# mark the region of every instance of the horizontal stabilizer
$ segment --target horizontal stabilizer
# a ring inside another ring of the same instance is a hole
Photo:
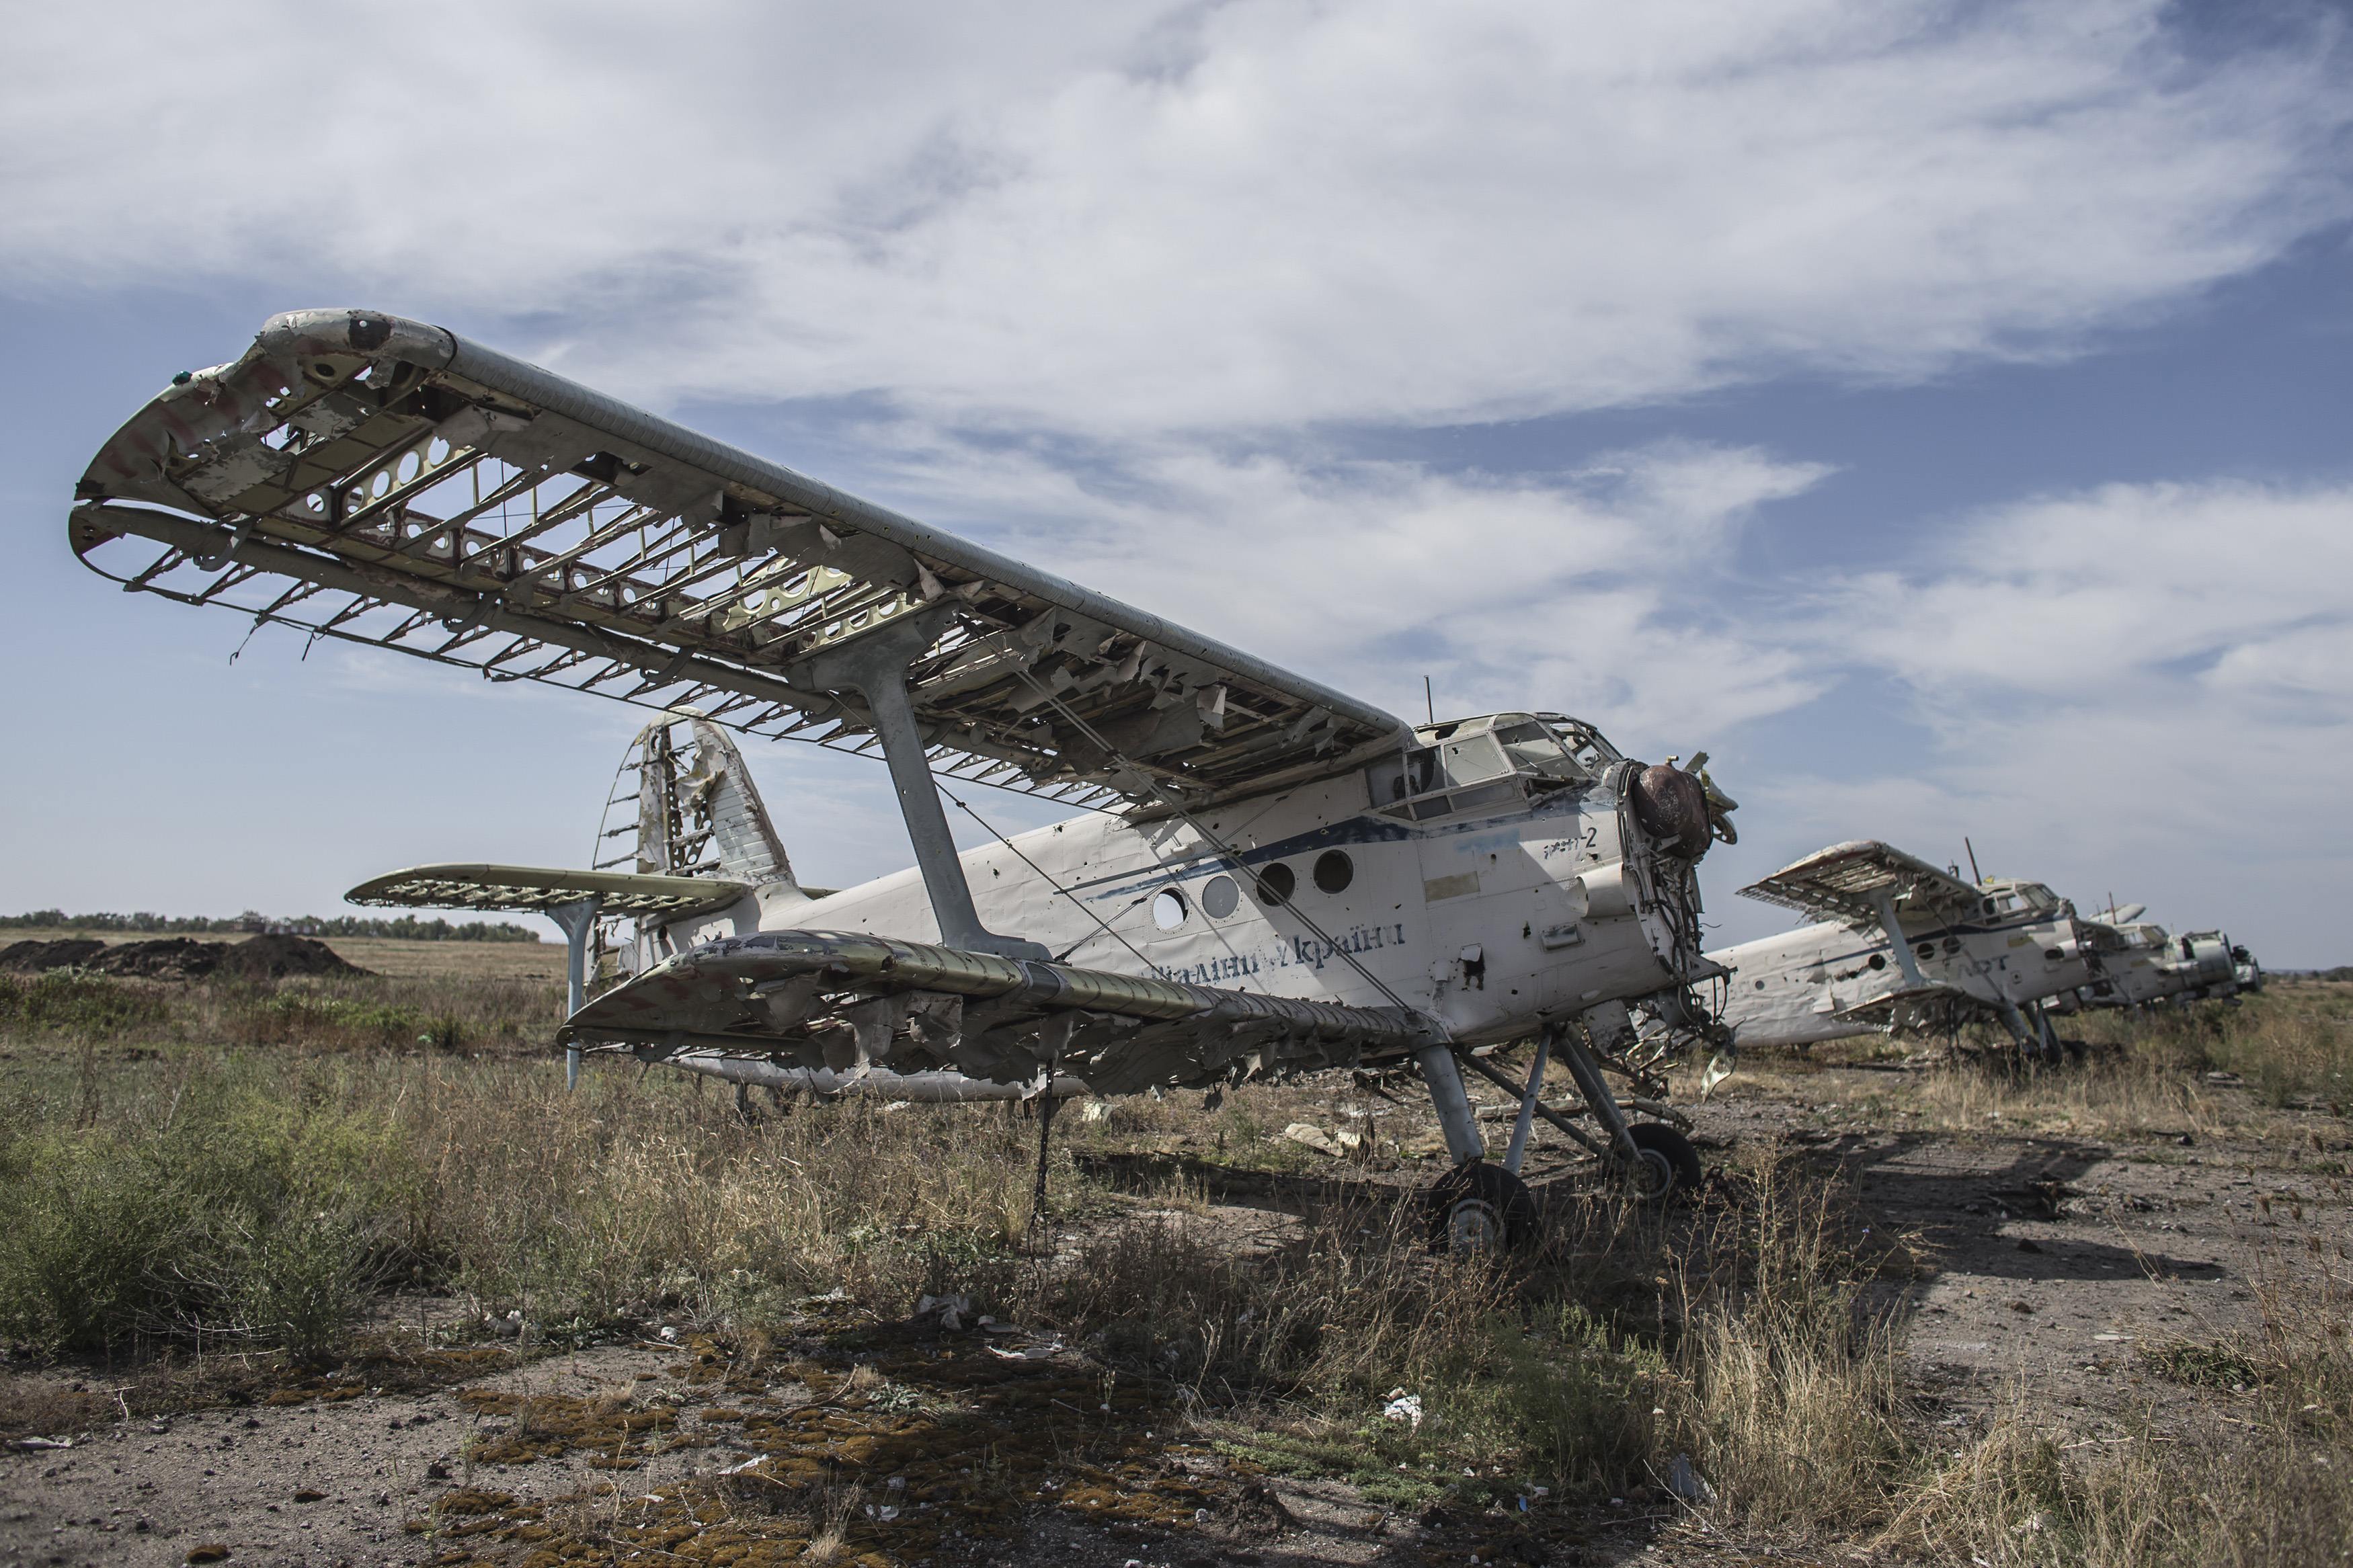
[[[572,1016],[561,1037],[581,1048],[718,1051],[813,1069],[913,1073],[945,1069],[992,1081],[1044,1084],[1050,1072],[1073,1074],[1102,1094],[1134,1093],[1155,1087],[1194,1087],[1397,1058],[1444,1037],[1436,1022],[1404,1008],[1368,1008],[1186,984],[1155,978],[1033,962],[857,933],[779,931],[705,942],[600,995]]]
[[[345,894],[348,902],[362,905],[459,909],[489,911],[542,913],[593,897],[599,900],[603,915],[663,920],[715,912],[739,901],[751,890],[750,884],[714,879],[481,864],[435,864],[393,872],[364,882]]]

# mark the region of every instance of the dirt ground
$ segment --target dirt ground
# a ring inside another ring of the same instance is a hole
[[[595,1510],[624,1563],[795,1561],[733,1544],[731,1515],[760,1512],[763,1485],[821,1473],[860,1475],[863,1491],[837,1499],[849,1524],[840,1560],[1186,1565],[1812,1562],[1764,1542],[1729,1542],[1663,1501],[1427,1518],[1370,1501],[1345,1483],[1261,1475],[1164,1399],[1112,1385],[1079,1350],[1018,1332],[908,1324],[845,1334],[815,1301],[802,1337],[741,1358],[696,1335],[581,1349],[423,1394],[378,1393],[92,1423],[0,1457],[0,1564],[165,1564],[202,1559],[259,1563],[556,1563],[534,1544],[582,1510]],[[1849,1178],[1865,1222],[1907,1238],[1926,1266],[1902,1285],[1906,1364],[1927,1419],[1969,1429],[2021,1386],[2082,1445],[2156,1440],[2193,1404],[2242,1396],[2172,1381],[2152,1360],[2168,1345],[2209,1342],[2252,1323],[2255,1296],[2284,1247],[2348,1243],[2346,1122],[2321,1112],[2281,1112],[2260,1140],[2157,1131],[2115,1142],[2001,1127],[1960,1133],[1909,1130],[1902,1068],[1796,1065],[1743,1073],[1694,1111],[1700,1145],[1712,1163],[1736,1146],[1776,1144]],[[1291,1224],[1278,1181],[1261,1196],[1227,1194],[1188,1221],[1255,1246]],[[1869,1560],[1847,1548],[1821,1561]]]

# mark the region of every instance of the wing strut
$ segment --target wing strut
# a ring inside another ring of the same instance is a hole
[[[602,894],[593,892],[581,899],[545,909],[543,912],[562,929],[566,939],[567,1018],[582,1010],[586,1001],[586,950],[604,901]],[[575,1089],[581,1061],[581,1048],[575,1044],[566,1046],[566,1090]]]
[[[864,698],[876,735],[881,741],[902,816],[944,946],[1039,962],[1051,960],[1050,949],[1033,942],[990,933],[980,922],[940,800],[908,689],[908,667],[930,649],[952,611],[945,606],[897,622],[807,660],[801,667],[814,684],[828,689],[854,689]]]
[[[1900,924],[1889,888],[1883,886],[1872,890],[1870,896],[1908,984],[1915,988],[1925,987],[1927,984],[1915,959],[1909,941]]]

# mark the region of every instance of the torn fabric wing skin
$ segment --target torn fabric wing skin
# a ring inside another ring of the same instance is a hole
[[[881,626],[914,617],[934,633],[907,685],[934,771],[1082,805],[1200,804],[1335,774],[1407,741],[1403,721],[1216,641],[649,415],[438,328],[365,310],[311,310],[274,317],[237,361],[176,379],[106,442],[79,487],[70,542],[88,565],[128,587],[478,669],[491,679],[536,679],[663,709],[689,705],[736,731],[875,752],[871,716],[858,695],[811,678],[809,660]]]

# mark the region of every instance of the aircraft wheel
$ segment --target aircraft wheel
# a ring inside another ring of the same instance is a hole
[[[1533,1238],[1536,1226],[1536,1207],[1527,1184],[1500,1165],[1474,1160],[1454,1169],[1434,1184],[1429,1194],[1433,1246],[1439,1250],[1456,1253],[1499,1255]]]
[[[1634,1122],[1628,1131],[1638,1152],[1631,1174],[1638,1193],[1644,1201],[1659,1204],[1676,1194],[1695,1192],[1703,1181],[1703,1170],[1696,1150],[1682,1133],[1663,1121]]]

